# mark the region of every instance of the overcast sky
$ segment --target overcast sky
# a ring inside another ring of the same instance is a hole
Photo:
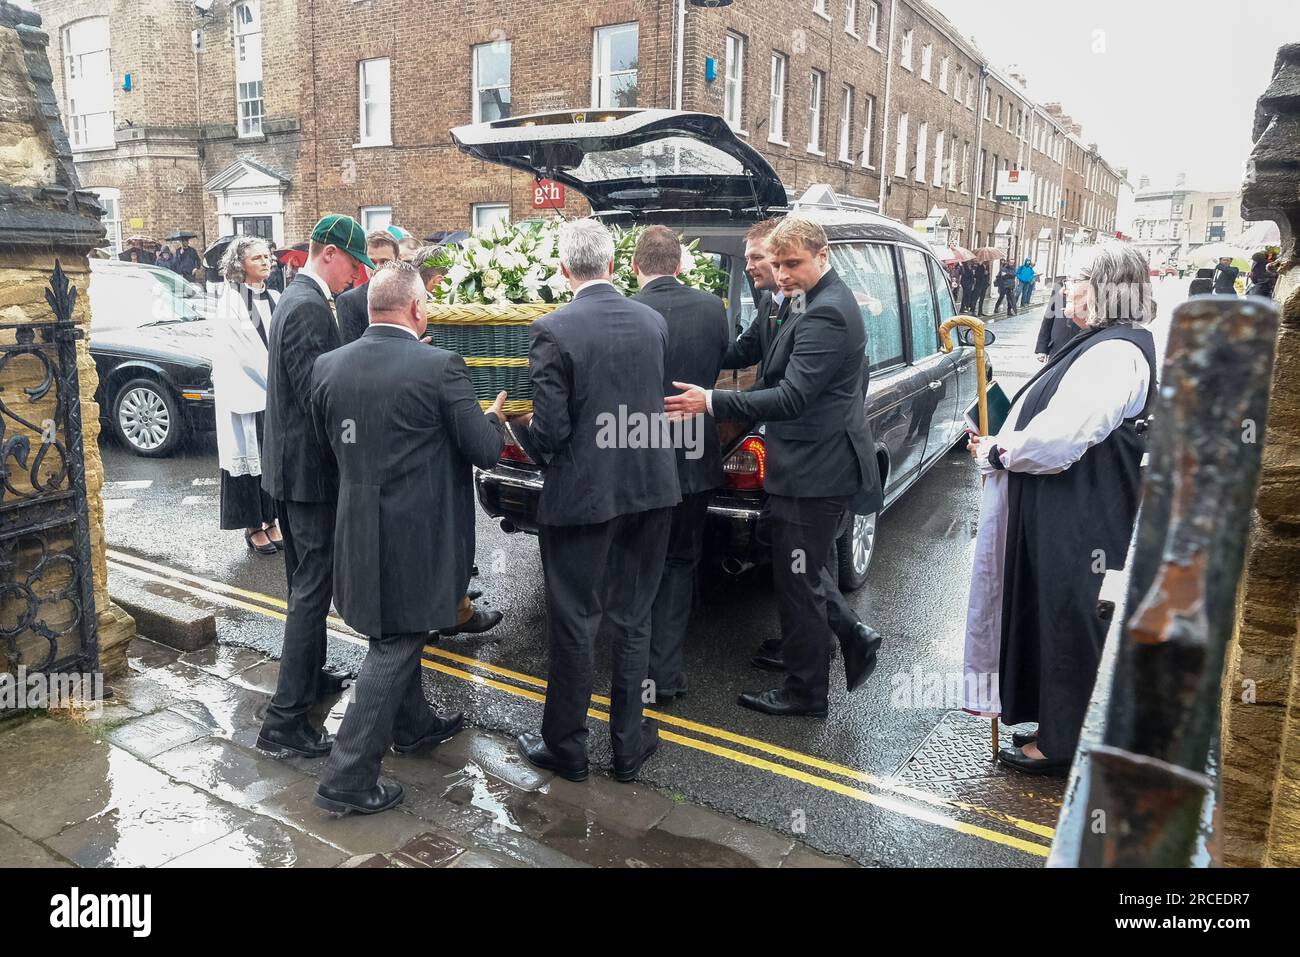
[[[1300,3],[1295,0],[1048,0],[1009,3],[1004,0],[931,0],[965,36],[973,38],[992,63],[1003,69],[1017,63],[1029,84],[1029,93],[1040,103],[1056,101],[1083,127],[1082,142],[1096,142],[1112,167],[1128,167],[1135,187],[1141,174],[1150,175],[1153,186],[1172,185],[1177,172],[1186,172],[1189,188],[1215,190],[1240,186],[1243,165],[1250,151],[1255,102],[1269,82],[1278,46],[1300,40]]]

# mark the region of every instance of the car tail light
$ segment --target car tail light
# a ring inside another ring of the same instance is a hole
[[[766,452],[764,440],[756,436],[748,436],[723,464],[724,487],[737,490],[761,490],[764,486],[766,467]]]
[[[504,431],[504,444],[499,457],[499,461],[533,465],[537,464],[531,458],[515,440],[509,428]]]

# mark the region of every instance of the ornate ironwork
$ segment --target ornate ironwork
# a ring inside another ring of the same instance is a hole
[[[0,325],[0,338],[12,331],[14,343],[0,346],[0,381],[20,381],[20,397],[10,399],[0,386],[0,664],[14,669],[21,665],[29,672],[93,671],[98,665],[98,642],[93,585],[76,342],[83,333],[71,320],[77,293],[57,260],[45,297],[55,316],[51,322]]]

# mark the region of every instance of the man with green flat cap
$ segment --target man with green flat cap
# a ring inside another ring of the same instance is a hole
[[[307,713],[319,696],[342,687],[341,676],[323,671],[326,661],[326,624],[332,597],[333,545],[338,479],[332,455],[321,445],[315,431],[309,401],[310,378],[316,357],[342,345],[332,305],[333,298],[354,282],[359,264],[375,268],[366,251],[364,229],[348,215],[332,214],[320,219],[311,233],[307,263],[287,286],[273,313],[268,342],[267,397],[261,467],[263,488],[275,500],[284,543],[288,584],[288,604],[278,683],[256,742],[259,749],[316,758],[329,753],[333,738],[310,724]]]

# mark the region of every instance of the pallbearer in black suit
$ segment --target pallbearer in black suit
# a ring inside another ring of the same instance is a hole
[[[372,264],[364,250],[364,231],[350,216],[332,215],[322,218],[312,232],[307,263],[292,280],[273,313],[268,350],[267,394],[262,469],[262,487],[276,502],[276,512],[284,540],[289,595],[277,688],[256,743],[265,750],[317,757],[327,753],[333,739],[311,726],[306,714],[319,695],[328,690],[321,672],[326,660],[326,623],[330,606],[337,474],[327,449],[319,444],[311,417],[309,399],[310,376],[315,358],[341,345],[331,303],[332,297],[355,280],[358,263]]]
[[[677,479],[683,501],[672,510],[668,549],[663,572],[652,610],[649,673],[654,703],[663,703],[687,692],[683,654],[710,493],[722,483],[722,469],[718,435],[712,416],[705,413],[689,421],[678,433],[682,440],[676,447]],[[681,268],[682,248],[676,232],[664,226],[649,226],[642,234],[632,260],[640,290],[633,300],[649,305],[665,319],[668,335],[663,387],[669,392],[672,381],[715,382],[730,342],[725,303],[715,295],[683,285],[676,277]]]
[[[658,745],[658,731],[641,717],[648,663],[650,615],[666,553],[672,507],[681,501],[671,437],[664,441],[663,378],[668,335],[664,319],[650,307],[627,299],[611,284],[615,242],[606,227],[587,218],[562,225],[558,241],[561,269],[576,293],[573,301],[532,324],[530,358],[533,410],[523,439],[544,467],[545,481],[538,506],[539,540],[547,596],[549,659],[548,685],[541,733],[520,736],[521,751],[533,763],[577,782],[588,777],[586,714],[592,689],[593,648],[604,618],[613,646],[610,729],[616,778],[629,782]]]
[[[875,667],[880,635],[861,622],[840,593],[832,569],[835,543],[850,512],[867,515],[881,508],[882,495],[864,403],[866,356],[865,328],[855,298],[830,265],[827,237],[820,225],[804,218],[787,217],[767,239],[779,286],[792,305],[770,345],[758,387],[746,393],[675,383],[685,391],[666,400],[667,410],[691,415],[707,408],[720,419],[765,421],[768,462],[767,493],[772,523],[773,567],[781,624],[786,679],[783,687],[739,696],[741,705],[770,714],[827,714],[830,652],[827,630],[838,638],[844,657],[848,690],[860,688]]]
[[[762,364],[778,328],[778,322],[787,306],[786,298],[777,285],[775,271],[767,250],[767,239],[780,220],[768,219],[755,225],[747,232],[745,252],[746,272],[752,283],[756,297],[756,314],[754,320],[731,344],[722,363],[722,369],[739,369]],[[699,380],[686,379],[681,381],[695,382]]]
[[[425,328],[425,291],[416,266],[396,261],[377,271],[367,285],[370,325],[360,339],[317,359],[312,379],[312,412],[321,443],[331,450],[339,474],[339,504],[335,532],[334,592],[339,613],[350,626],[370,638],[370,645],[318,790],[317,804],[332,810],[370,813],[391,807],[402,799],[401,785],[379,778],[381,758],[390,745],[400,753],[430,747],[454,735],[463,725],[461,714],[440,718],[423,698],[420,657],[430,631],[454,624],[473,563],[475,510],[471,466],[490,468],[502,449],[502,392],[486,415],[480,410],[463,358],[418,341]]]
[[[361,337],[369,323],[367,308],[368,283],[361,283],[339,295],[336,302],[336,309],[341,342],[347,344]],[[399,258],[399,245],[392,235],[385,230],[375,230],[366,235],[366,253],[377,269]]]

